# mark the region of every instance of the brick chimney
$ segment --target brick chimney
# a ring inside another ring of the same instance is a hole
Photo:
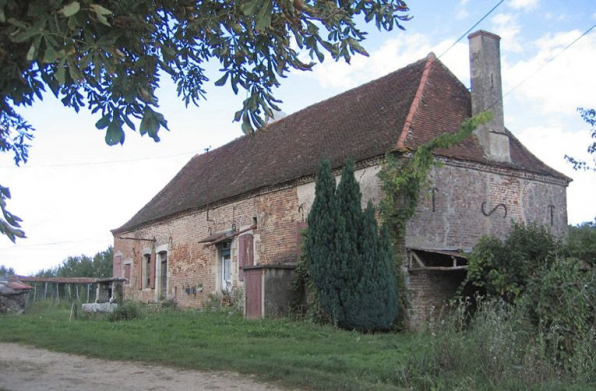
[[[494,114],[493,120],[487,124],[480,127],[475,131],[487,159],[503,162],[511,162],[509,138],[505,131],[504,122],[501,77],[500,50],[500,36],[480,30],[468,35],[470,54],[472,110],[473,115],[488,110]]]

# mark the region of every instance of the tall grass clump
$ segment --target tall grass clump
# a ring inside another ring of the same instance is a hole
[[[112,322],[126,320],[133,320],[141,318],[143,316],[143,312],[138,302],[131,301],[125,301],[115,309],[112,313],[108,314],[108,320]]]
[[[397,371],[403,386],[424,390],[478,389],[489,390],[545,388],[559,389],[563,385],[583,387],[596,385],[596,328],[592,327],[587,333],[576,335],[573,345],[565,353],[565,363],[561,363],[561,331],[556,327],[538,328],[529,320],[525,306],[510,304],[499,298],[487,299],[476,297],[475,309],[472,313],[470,300],[461,300],[453,304],[451,308],[431,320],[424,331],[419,334],[418,351],[412,353],[408,361],[398,366]]]

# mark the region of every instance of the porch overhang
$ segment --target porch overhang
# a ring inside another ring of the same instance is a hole
[[[248,231],[256,229],[258,225],[252,225],[249,227],[238,231],[231,229],[221,232],[213,234],[202,239],[197,242],[199,243],[203,243],[207,246],[209,246],[223,242]]]
[[[458,250],[432,249],[408,248],[407,251],[408,266],[408,271],[458,271],[467,270],[467,254],[462,251]]]

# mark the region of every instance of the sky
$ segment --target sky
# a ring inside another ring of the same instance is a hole
[[[23,275],[33,274],[40,270],[57,266],[69,256],[85,254],[91,256],[114,243],[110,230],[122,225],[155,196],[194,155],[222,145],[242,135],[239,123],[233,123],[234,112],[240,108],[244,95],[235,96],[229,86],[217,87],[212,84],[219,78],[216,65],[209,67],[211,81],[207,87],[207,99],[198,107],[186,107],[176,95],[175,88],[165,77],[158,93],[160,109],[167,119],[170,131],[160,131],[161,143],[128,131],[124,145],[109,147],[104,142],[105,134],[93,126],[99,117],[83,111],[77,114],[49,95],[33,106],[19,111],[36,129],[29,160],[24,166],[15,167],[9,154],[0,155],[0,183],[10,188],[12,196],[7,209],[22,218],[27,238],[14,243],[0,235],[0,263]],[[596,5],[593,0],[506,0],[472,30],[483,29],[500,35],[505,119],[506,126],[527,148],[544,162],[573,179],[568,189],[568,216],[570,225],[593,220],[596,216],[596,172],[575,172],[564,160],[565,154],[588,160],[589,126],[578,116],[577,107],[596,107],[596,28],[572,44],[579,37],[596,24]],[[282,110],[289,114],[403,67],[424,57],[431,51],[440,56],[497,4],[499,0],[430,0],[417,2],[409,0],[411,21],[403,23],[406,31],[376,32],[372,26],[366,28],[371,33],[364,45],[371,56],[353,58],[350,65],[328,59],[310,72],[292,71],[275,94],[283,101]],[[439,58],[469,88],[469,59],[467,38],[465,37]]]

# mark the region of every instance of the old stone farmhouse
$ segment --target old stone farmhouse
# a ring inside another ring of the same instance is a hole
[[[235,290],[245,293],[244,311],[249,318],[271,315],[284,310],[292,267],[298,261],[300,230],[305,225],[314,196],[314,175],[318,161],[327,157],[338,171],[348,156],[355,160],[364,203],[371,199],[376,203],[383,197],[377,174],[387,152],[402,156],[442,133],[455,131],[463,121],[474,113],[489,109],[495,113],[494,120],[458,146],[436,152],[436,159],[444,164],[431,172],[431,188],[424,192],[416,214],[408,223],[404,251],[408,256],[406,275],[411,289],[415,321],[421,319],[432,305],[439,305],[452,294],[465,275],[465,255],[483,235],[506,235],[512,220],[543,224],[556,235],[564,234],[567,226],[566,191],[570,179],[548,167],[528,151],[504,126],[498,36],[482,31],[470,34],[471,93],[433,54],[386,76],[309,107],[270,124],[267,132],[259,132],[253,137],[241,137],[215,150],[196,156],[144,207],[122,226],[114,230],[114,274],[128,279],[124,297],[145,302],[173,298],[183,307],[202,307],[210,296],[228,294]]]

